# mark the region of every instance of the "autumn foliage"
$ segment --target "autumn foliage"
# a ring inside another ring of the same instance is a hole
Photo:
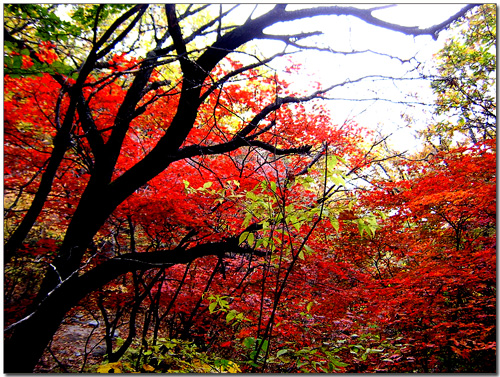
[[[98,322],[106,355],[85,371],[192,372],[228,371],[233,372],[495,372],[496,362],[496,138],[487,138],[401,159],[388,154],[375,134],[352,121],[335,126],[319,97],[311,100],[290,91],[288,82],[262,67],[243,70],[242,63],[225,57],[200,88],[201,101],[195,123],[175,155],[163,155],[171,164],[125,198],[104,222],[85,249],[75,279],[91,277],[103,282],[69,309],[64,318],[68,321],[83,313]],[[88,111],[76,110],[65,155],[61,160],[41,212],[25,240],[5,265],[5,322],[8,330],[39,304],[45,273],[54,271],[68,228],[96,183],[100,146],[110,146],[132,76],[139,71],[142,62],[126,53],[109,54],[105,63],[82,83],[79,104],[85,103]],[[4,229],[7,240],[19,226],[39,190],[65,119],[74,104],[64,93],[77,79],[48,72],[38,75],[4,76]],[[160,67],[153,69],[134,111],[107,188],[120,182],[152,152],[173,123],[187,83]],[[52,65],[58,58],[56,44],[44,41],[36,52],[37,64]],[[48,349],[38,364],[38,371],[53,371]],[[109,279],[103,271],[114,263],[121,272]],[[33,54],[24,54],[21,69],[33,67]],[[239,137],[248,144],[224,150]],[[124,269],[128,257],[137,268]],[[383,163],[385,174],[373,173]],[[166,264],[164,254],[176,255]],[[277,97],[287,99],[276,107]],[[212,85],[227,80],[227,86]],[[320,93],[322,85],[313,84]]]

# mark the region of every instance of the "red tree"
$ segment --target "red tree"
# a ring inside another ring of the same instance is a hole
[[[248,315],[257,319],[255,339],[250,365],[261,363],[261,354],[271,352],[267,342],[275,333],[282,318],[281,305],[295,267],[312,251],[306,242],[313,241],[327,216],[335,229],[338,210],[352,218],[347,198],[332,210],[325,201],[365,157],[356,142],[363,136],[350,125],[333,127],[321,107],[306,108],[304,104],[321,98],[330,88],[315,88],[303,96],[288,92],[286,83],[264,67],[286,51],[262,59],[243,50],[252,40],[269,38],[300,48],[298,42],[317,33],[298,33],[291,35],[269,35],[264,32],[273,24],[320,16],[352,16],[376,26],[411,35],[436,35],[442,28],[467,11],[468,7],[440,25],[424,29],[389,24],[373,16],[375,10],[333,6],[290,10],[280,3],[264,14],[250,18],[240,25],[225,24],[230,10],[214,15],[206,6],[92,5],[71,7],[72,23],[61,20],[52,6],[7,6],[5,30],[6,107],[6,230],[5,256],[8,288],[5,366],[7,372],[31,372],[67,313],[85,299],[100,308],[108,331],[113,329],[112,319],[105,314],[113,306],[116,312],[126,300],[130,300],[129,337],[117,352],[108,349],[110,357],[119,358],[130,344],[136,332],[133,326],[142,302],[159,302],[165,271],[180,263],[196,267],[196,259],[212,256],[216,258],[179,279],[200,294],[198,277],[208,295],[218,271],[225,268],[225,256],[246,255],[250,260],[247,270],[256,272],[254,287],[240,308],[260,297],[258,313],[253,306]],[[185,332],[190,332],[201,303],[199,294],[184,299],[174,311]],[[304,176],[317,164],[325,164],[325,177],[319,169],[319,184]],[[345,175],[336,169],[337,159],[347,153]],[[120,278],[123,290],[131,293],[122,300],[116,287],[108,288]],[[165,288],[172,299],[179,296],[175,287]],[[361,230],[373,229],[361,219],[357,224]],[[266,262],[262,268],[256,266],[255,256]],[[144,46],[148,50],[141,57],[136,45]],[[163,311],[150,311],[151,319]],[[330,362],[342,367],[333,355]],[[104,299],[110,290],[114,299]],[[274,295],[269,303],[264,298]]]

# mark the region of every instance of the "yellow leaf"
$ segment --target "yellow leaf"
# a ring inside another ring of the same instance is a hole
[[[196,368],[196,372],[199,373],[207,373],[211,372],[211,366],[197,359],[195,359],[194,361],[193,359],[192,365]]]
[[[155,369],[155,368],[147,364],[144,364],[142,367],[145,371],[150,372],[154,371]]]
[[[230,360],[227,367],[227,372],[230,373],[241,373],[241,369],[239,368],[238,364],[235,363],[231,361]]]
[[[121,362],[116,362],[114,363],[109,363],[105,365],[102,365],[97,368],[97,373],[122,373],[121,369]]]

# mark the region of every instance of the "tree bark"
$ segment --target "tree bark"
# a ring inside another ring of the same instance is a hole
[[[103,263],[80,276],[76,272],[61,283],[40,302],[31,315],[26,318],[13,327],[13,331],[4,343],[5,351],[4,356],[4,369],[6,373],[32,373],[47,346],[63,320],[66,313],[87,295],[125,273],[140,270],[147,270],[153,268],[168,268],[178,264],[186,264],[204,256],[213,255],[223,256],[226,252],[245,254],[253,253],[252,249],[238,246],[238,237],[231,237],[224,241],[198,245],[190,249],[178,248],[171,250],[164,250],[148,253],[132,253],[113,258]]]

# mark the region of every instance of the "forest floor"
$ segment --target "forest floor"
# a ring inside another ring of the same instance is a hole
[[[54,336],[50,345],[45,351],[40,361],[35,369],[35,373],[79,373],[83,372],[90,373],[95,372],[93,366],[103,363],[106,350],[104,339],[105,327],[85,312],[76,312],[65,319]]]

